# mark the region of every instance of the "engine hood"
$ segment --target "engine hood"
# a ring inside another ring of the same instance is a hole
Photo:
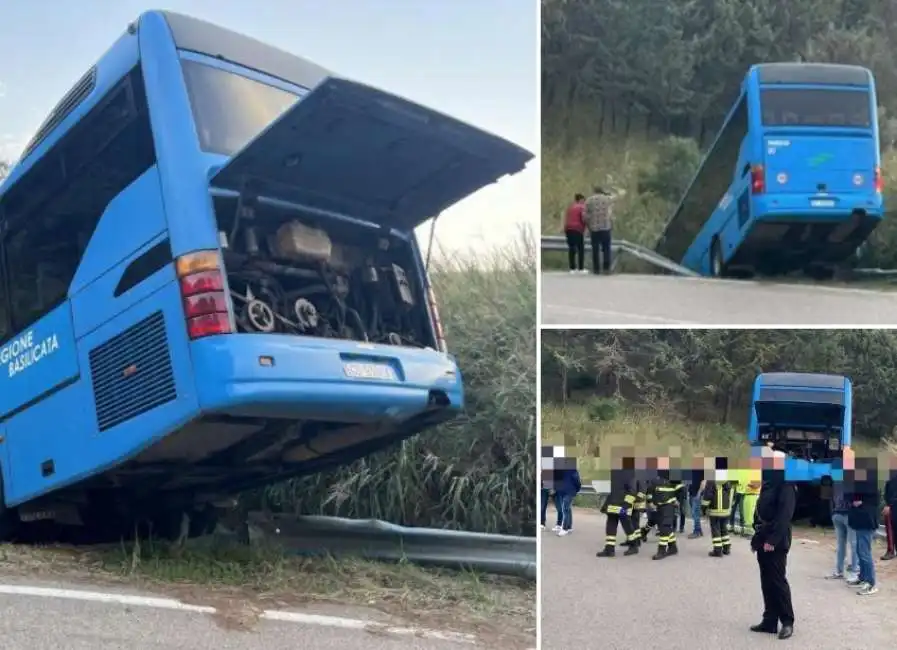
[[[339,213],[406,232],[473,193],[507,175],[520,172],[535,155],[517,145],[462,122],[383,91],[338,77],[328,77],[213,174],[210,184],[226,190],[243,191],[316,209]]]

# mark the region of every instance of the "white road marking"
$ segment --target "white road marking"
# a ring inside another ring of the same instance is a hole
[[[586,314],[593,314],[597,316],[608,316],[616,318],[622,318],[621,323],[627,322],[652,321],[663,324],[686,326],[696,326],[699,324],[681,320],[635,313],[566,305],[559,303],[551,303],[543,305],[543,311],[548,310],[557,310],[565,312],[574,312]],[[602,329],[611,329],[615,326],[604,326],[603,324]],[[632,327],[632,325],[620,325],[621,328]],[[564,325],[553,325],[554,328],[565,327]]]
[[[0,584],[0,595],[20,596],[72,600],[171,610],[204,614],[216,614],[216,607],[187,604],[175,599],[70,589],[39,587]],[[364,631],[374,630],[386,634],[401,636],[412,636],[458,643],[476,644],[475,635],[409,627],[396,627],[365,620],[278,610],[264,610],[259,617],[268,620],[312,626]]]

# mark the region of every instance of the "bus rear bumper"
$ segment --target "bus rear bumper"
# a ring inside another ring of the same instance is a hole
[[[795,195],[769,195],[755,198],[753,209],[754,218],[759,221],[793,221],[804,220],[810,222],[831,223],[832,221],[847,220],[859,214],[871,220],[880,220],[883,216],[883,202],[880,195],[836,195],[829,198],[812,199],[805,194]],[[812,203],[811,200],[822,201],[832,201],[831,205],[824,203]]]
[[[352,342],[257,334],[239,334],[210,337],[193,342],[191,348],[200,407],[205,412],[237,416],[334,421],[359,423],[386,420],[405,420],[426,411],[441,410],[449,420],[463,408],[463,385],[457,366],[449,357],[435,351],[370,345],[361,346]],[[343,367],[347,362],[389,365],[394,369],[394,380],[354,379],[347,377]]]

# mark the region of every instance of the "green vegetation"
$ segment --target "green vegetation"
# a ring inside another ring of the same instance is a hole
[[[604,330],[596,331],[545,331],[542,340],[542,435],[545,443],[573,445],[585,479],[597,479],[599,451],[612,446],[637,446],[648,454],[715,455],[738,456],[746,452],[746,425],[753,381],[757,373],[774,371],[821,372],[847,375],[854,383],[854,446],[859,454],[871,454],[894,448],[892,440],[897,410],[897,332],[860,330]]]
[[[652,247],[696,168],[700,147],[708,147],[734,99],[747,68],[753,63],[796,60],[858,64],[871,68],[876,78],[887,202],[897,200],[897,153],[893,150],[897,129],[897,13],[891,0],[796,0],[786,3],[775,0],[709,0],[705,2],[652,0],[625,3],[621,0],[542,0],[543,23],[542,42],[542,232],[558,234],[561,214],[575,192],[587,192],[596,182],[627,190],[618,207],[616,236]],[[897,267],[897,224],[891,218],[876,230],[860,260],[862,266]],[[558,265],[560,261],[549,255],[546,265]]]

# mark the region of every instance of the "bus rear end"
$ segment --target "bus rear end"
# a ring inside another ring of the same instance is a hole
[[[144,468],[159,467],[158,489],[202,502],[243,489],[344,464],[455,417],[465,406],[461,374],[446,345],[437,302],[414,229],[477,190],[524,168],[533,155],[507,141],[383,91],[345,80],[281,53],[282,77],[269,77],[259,71],[274,58],[266,46],[213,26],[170,14],[166,17],[182,50],[179,55],[187,101],[182,113],[195,124],[196,141],[180,155],[196,158],[203,173],[201,190],[209,212],[169,220],[172,248],[198,408],[197,416],[140,454],[134,462]],[[215,42],[216,57],[205,56],[187,42],[192,29],[204,35],[200,43]],[[263,51],[258,61],[227,59],[229,52]],[[298,67],[311,78],[290,83],[284,80]],[[178,96],[165,92],[169,108]],[[176,461],[177,472],[164,469]]]
[[[871,73],[862,67],[813,64],[766,64],[756,69],[758,111],[754,126],[759,126],[761,148],[749,168],[751,182],[753,225],[747,244],[768,272],[803,270],[815,275],[829,276],[836,265],[850,258],[875,228],[883,216],[882,177],[880,165],[876,99]]]
[[[849,378],[835,375],[781,372],[760,374],[755,381],[749,431],[749,441],[753,446],[770,444],[775,448],[787,453],[786,472],[788,480],[815,483],[827,476],[840,480],[840,465],[843,449],[851,445],[852,389]]]

